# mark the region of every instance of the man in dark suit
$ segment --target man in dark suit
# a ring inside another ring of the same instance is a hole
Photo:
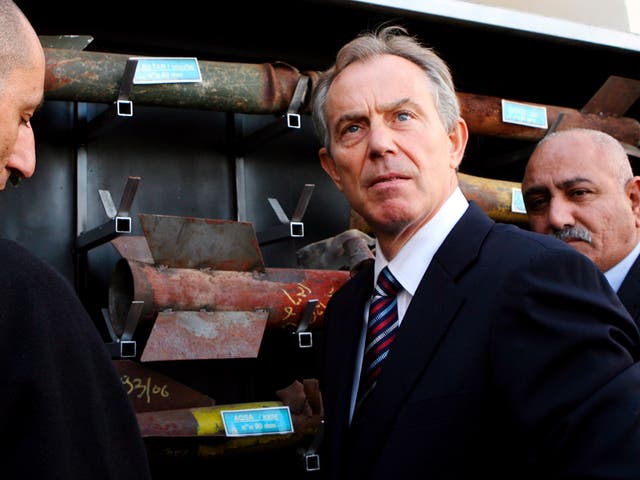
[[[584,129],[572,129],[553,133],[545,137],[536,147],[527,164],[522,184],[522,190],[531,229],[537,232],[556,236],[590,258],[603,273],[636,322],[640,327],[640,205],[640,176],[634,176],[628,157],[620,143],[610,135],[601,131]]]
[[[401,28],[392,26],[360,35],[341,49],[332,68],[321,74],[313,89],[312,114],[322,146],[319,152],[321,164],[353,207],[366,221],[376,238],[375,262],[354,275],[330,300],[325,311],[323,373],[320,378],[325,416],[324,440],[320,460],[327,479],[472,479],[640,478],[640,367],[636,361],[640,333],[601,272],[586,257],[556,239],[492,221],[479,207],[465,198],[458,186],[457,173],[468,137],[448,68],[435,53],[419,44]],[[366,319],[370,302],[373,319]]]

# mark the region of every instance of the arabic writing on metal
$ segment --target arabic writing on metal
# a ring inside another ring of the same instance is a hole
[[[294,306],[300,306],[307,298],[311,296],[312,290],[304,284],[298,283],[298,291],[293,295],[282,288],[282,291],[293,306],[288,305],[284,307],[284,312],[283,321],[296,316],[295,315]],[[315,322],[318,318],[322,316],[326,307],[327,306],[323,303],[319,301],[313,313],[311,323]],[[331,297],[334,292],[334,287],[331,287],[327,296]]]

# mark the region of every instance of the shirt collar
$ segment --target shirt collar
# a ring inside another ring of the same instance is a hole
[[[604,273],[605,276],[613,289],[617,292],[636,259],[640,253],[640,241],[631,252],[626,257],[613,267]]]
[[[458,186],[431,220],[430,220],[415,233],[390,262],[385,258],[376,239],[376,255],[374,267],[374,284],[382,268],[388,265],[390,270],[406,291],[413,296],[434,255],[449,233],[468,208],[469,204]]]

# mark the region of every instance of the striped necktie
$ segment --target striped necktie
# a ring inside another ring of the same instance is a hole
[[[379,274],[373,297],[370,304],[366,340],[356,406],[356,411],[374,388],[381,371],[383,363],[389,352],[391,344],[395,338],[399,322],[397,306],[397,295],[402,287],[386,266]]]

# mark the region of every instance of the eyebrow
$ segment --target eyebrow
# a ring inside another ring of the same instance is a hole
[[[559,189],[563,190],[574,185],[578,183],[585,182],[590,184],[594,183],[590,179],[583,177],[574,177],[563,181],[555,185]],[[523,196],[548,193],[549,189],[544,186],[533,186],[523,191]]]
[[[525,197],[529,195],[533,195],[546,193],[549,191],[547,187],[541,186],[534,186],[527,189],[523,192],[523,196]]]
[[[398,100],[388,104],[382,106],[382,111],[391,111],[408,104],[415,104],[409,97],[405,97]],[[340,116],[335,124],[337,129],[342,123],[358,119],[364,117],[365,115],[358,113],[347,113]]]
[[[583,177],[575,177],[563,181],[557,185],[558,187],[562,189],[575,185],[575,184],[584,182],[589,183],[593,183],[590,179]]]

